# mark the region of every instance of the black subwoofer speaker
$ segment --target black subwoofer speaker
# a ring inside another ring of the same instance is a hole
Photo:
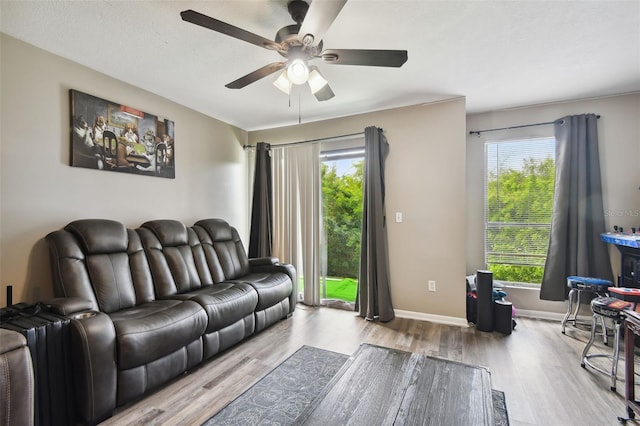
[[[481,331],[489,332],[493,331],[494,323],[493,290],[493,277],[491,271],[478,270],[476,275],[477,293],[477,317],[476,328]]]
[[[511,334],[512,330],[512,303],[504,300],[494,301],[494,323],[495,321],[494,330],[507,335]]]

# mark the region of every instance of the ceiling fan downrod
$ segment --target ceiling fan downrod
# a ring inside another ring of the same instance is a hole
[[[288,10],[290,14],[292,19],[299,25],[301,25],[305,18],[310,5],[304,1],[300,0],[293,0],[288,3]]]

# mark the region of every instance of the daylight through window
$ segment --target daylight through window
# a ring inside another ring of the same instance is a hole
[[[321,284],[321,300],[338,300],[350,303],[355,302],[357,292],[360,251],[361,226],[362,218],[362,189],[364,158],[364,147],[328,151],[324,151],[321,155],[323,227],[323,236],[322,259],[324,275]]]
[[[540,284],[547,253],[552,212],[555,175],[555,138],[550,138],[492,142],[487,142],[485,146],[485,263],[496,279],[511,282]]]

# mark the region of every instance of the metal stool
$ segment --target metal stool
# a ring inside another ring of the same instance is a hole
[[[562,321],[562,333],[565,334],[565,329],[567,321],[573,321],[574,328],[576,326],[578,313],[580,306],[582,293],[585,292],[602,297],[607,295],[607,288],[613,285],[611,281],[598,278],[575,276],[569,276],[567,279],[567,287],[569,287],[567,311]],[[601,324],[603,332],[603,340],[606,345],[608,343],[606,328],[603,318]],[[575,311],[573,311],[573,320],[569,319],[572,313],[574,300],[576,303]]]
[[[624,321],[624,309],[633,309],[634,303],[611,297],[599,297],[592,300],[591,305],[593,313],[591,336],[583,351],[581,365],[584,369],[588,366],[599,372],[610,376],[611,390],[616,391],[617,370],[619,355],[619,345],[621,334],[622,325]],[[594,343],[598,319],[604,322],[604,318],[609,318],[613,320],[614,324],[614,335],[613,354],[598,353],[594,354],[588,354],[589,350]],[[611,359],[611,370],[607,371],[591,363],[589,359],[602,357]]]

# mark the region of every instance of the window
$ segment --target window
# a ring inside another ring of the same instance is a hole
[[[322,250],[323,276],[321,280],[321,299],[325,301],[333,301],[337,300],[350,303],[355,302],[357,290],[360,253],[360,245],[362,210],[362,187],[364,156],[364,148],[356,148],[324,151],[321,154],[323,228],[323,245]]]
[[[548,246],[552,212],[555,175],[555,138],[550,138],[507,141],[487,142],[485,146],[485,176],[484,180],[485,196],[485,263],[496,279],[504,281],[537,284],[541,284]]]

